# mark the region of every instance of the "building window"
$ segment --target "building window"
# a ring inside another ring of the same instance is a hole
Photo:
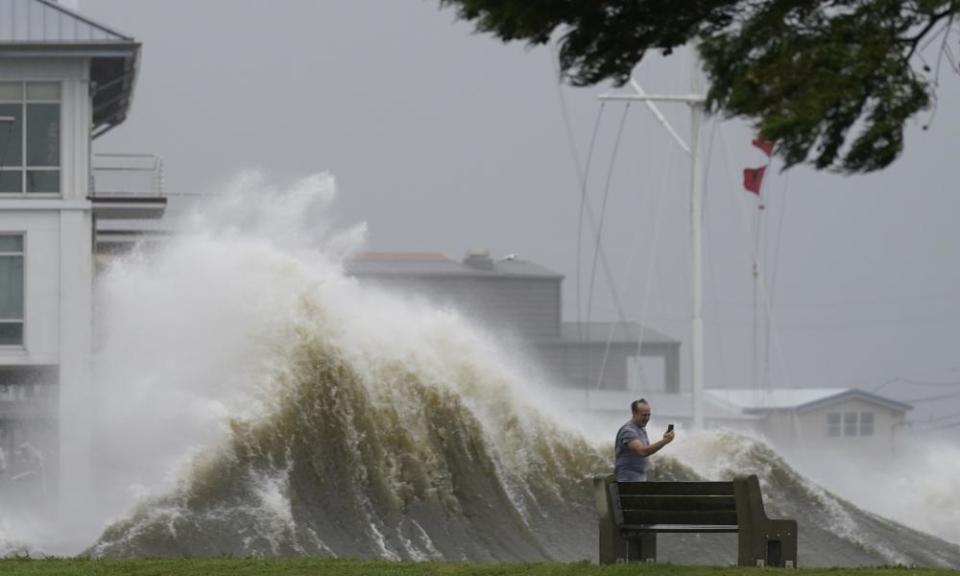
[[[0,194],[60,193],[61,189],[60,131],[61,127],[61,85],[55,82],[0,82]]]
[[[857,436],[858,428],[858,414],[855,412],[845,412],[843,415],[843,436]]]
[[[0,346],[19,346],[23,344],[24,305],[24,264],[23,235],[0,235]]]
[[[832,436],[836,437],[841,435],[841,421],[842,415],[839,413],[830,413],[827,415],[828,427],[828,436]]]
[[[874,412],[845,412],[843,413],[827,413],[827,420],[828,427],[827,434],[832,437],[847,436],[851,437],[858,436],[870,436],[874,435]]]

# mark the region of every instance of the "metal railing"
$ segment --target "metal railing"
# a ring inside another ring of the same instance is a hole
[[[126,198],[164,197],[164,164],[161,156],[154,154],[110,153],[112,154],[96,154],[92,157],[89,193],[91,197]]]

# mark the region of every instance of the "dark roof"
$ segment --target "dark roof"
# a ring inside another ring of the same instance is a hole
[[[357,254],[343,263],[348,273],[354,276],[408,278],[445,276],[454,277],[487,277],[496,278],[511,277],[536,278],[561,280],[563,276],[537,264],[511,256],[504,258],[494,259],[487,255],[478,253],[469,254],[463,261],[457,261],[439,253],[368,252]],[[475,261],[473,265],[466,263]]]
[[[138,65],[140,46],[135,40],[49,0],[0,0],[0,57],[11,58],[58,57],[90,59],[90,75],[94,90],[93,105],[94,137],[125,121],[131,103]]]

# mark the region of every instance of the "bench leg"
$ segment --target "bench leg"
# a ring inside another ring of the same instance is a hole
[[[774,528],[781,538],[782,547],[781,566],[786,566],[788,562],[795,568],[797,567],[798,557],[798,526],[795,520],[779,520],[775,521]]]
[[[797,523],[793,520],[772,520],[759,527],[742,527],[738,539],[738,565],[743,566],[753,566],[762,561],[764,566],[779,567],[785,567],[789,561],[793,567],[797,567]]]
[[[656,561],[657,555],[657,541],[656,534],[653,533],[649,534],[644,534],[623,540],[624,546],[624,553],[621,562],[641,562]]]

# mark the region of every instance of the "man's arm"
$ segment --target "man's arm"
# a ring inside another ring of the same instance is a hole
[[[644,445],[639,439],[634,439],[627,444],[627,448],[634,453],[644,457],[649,456],[657,452],[669,443],[673,441],[674,437],[674,432],[666,432],[662,439],[648,445]]]

